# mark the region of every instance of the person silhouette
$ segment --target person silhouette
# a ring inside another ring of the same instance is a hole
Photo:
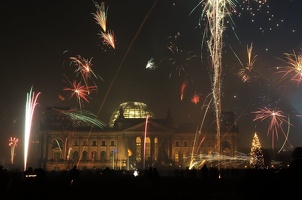
[[[70,171],[70,184],[73,185],[77,183],[79,179],[79,174],[80,174],[79,170],[78,170],[76,165],[74,165],[74,166]]]
[[[205,163],[201,169],[202,176],[203,178],[207,178],[208,176],[208,169],[206,164]]]

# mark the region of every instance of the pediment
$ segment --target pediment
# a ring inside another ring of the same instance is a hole
[[[173,131],[173,130],[163,125],[157,123],[153,121],[149,121],[147,124],[147,130],[150,131],[154,131],[169,132]],[[125,131],[145,131],[145,124],[146,124],[145,122],[141,122],[141,123],[135,125],[124,130]]]

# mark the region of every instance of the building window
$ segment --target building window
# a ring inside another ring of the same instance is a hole
[[[179,153],[177,151],[174,156],[175,162],[179,162]]]
[[[97,146],[97,142],[95,141],[94,140],[92,146]]]
[[[176,147],[179,147],[180,146],[179,141],[176,141],[175,144]]]
[[[141,142],[142,144],[141,139],[142,138],[138,137],[136,139],[136,152],[135,157],[136,155],[136,161],[139,161],[137,162],[141,161],[141,157],[142,159],[141,154]]]
[[[112,150],[110,153],[110,159],[112,162],[114,158],[113,155],[114,157],[114,152]]]
[[[101,162],[105,162],[106,160],[106,152],[104,151],[101,152],[101,157],[100,158]]]
[[[83,146],[87,146],[87,141],[85,141],[87,140],[83,141]]]
[[[87,160],[87,153],[88,155],[87,151],[83,151],[82,156],[82,161],[86,162]]]
[[[184,154],[183,152],[183,158],[182,156],[183,161],[185,161],[187,157],[186,151]]]
[[[57,162],[60,158],[60,153],[59,152],[55,152],[54,154],[54,158]]]
[[[226,141],[223,141],[222,145],[223,149],[231,149],[231,146],[229,142],[225,140]]]
[[[154,160],[157,161],[158,153],[158,138],[156,138],[158,137],[154,138]]]
[[[78,141],[76,139],[74,142],[74,146],[78,146]]]
[[[92,162],[96,161],[96,151],[92,151],[91,160]]]
[[[79,158],[78,153],[76,150],[73,154],[73,158],[72,156],[73,161],[77,162]]]
[[[184,147],[188,147],[188,145],[187,141],[184,141],[184,145],[183,143]]]
[[[110,146],[115,146],[115,142],[113,141],[111,141],[110,144]]]
[[[53,149],[57,148],[62,149],[63,148],[63,144],[62,140],[58,139],[54,140],[53,139],[52,148]]]
[[[149,161],[149,160],[151,156],[151,148],[150,141],[150,137],[147,137],[145,143],[145,161]]]
[[[106,146],[106,142],[105,141],[101,141],[101,146]]]

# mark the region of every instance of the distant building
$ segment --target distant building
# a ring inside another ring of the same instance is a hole
[[[160,119],[156,118],[154,113],[150,111],[147,105],[141,102],[126,102],[121,104],[113,113],[108,124],[98,121],[97,118],[90,113],[72,110],[68,108],[56,107],[48,107],[45,113],[45,119],[42,121],[40,129],[40,164],[42,168],[49,171],[54,170],[64,170],[71,169],[75,164],[81,169],[98,169],[108,167],[114,169],[123,169],[127,170],[148,168],[149,166],[182,168],[189,167],[199,168],[206,162],[208,166],[216,166],[218,155],[220,159],[224,159],[235,160],[237,150],[238,136],[238,128],[234,123],[234,114],[231,112],[223,112],[221,122],[221,131],[220,154],[216,150],[216,125],[213,113],[209,115],[204,123],[203,127],[195,124],[181,124],[176,126],[168,109],[166,118]],[[230,162],[224,162],[223,167],[236,167],[238,163]]]

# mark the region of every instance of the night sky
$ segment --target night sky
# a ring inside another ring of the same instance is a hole
[[[22,144],[26,100],[26,96],[32,86],[35,93],[40,93],[34,116],[37,120],[33,123],[38,127],[45,108],[49,106],[61,106],[80,109],[75,97],[70,98],[70,92],[62,89],[70,86],[65,80],[80,80],[79,74],[75,73],[76,67],[71,64],[70,57],[80,56],[91,61],[93,72],[101,77],[93,80],[98,89],[88,96],[89,103],[84,101],[82,108],[98,115],[101,120],[108,124],[111,113],[122,103],[128,101],[138,101],[146,103],[159,119],[165,117],[169,108],[176,123],[189,122],[201,123],[204,100],[211,92],[211,61],[206,43],[210,34],[206,25],[206,19],[202,14],[203,7],[198,0],[104,0],[107,10],[107,29],[114,33],[115,49],[105,43],[100,34],[102,30],[92,15],[96,12],[96,4],[101,5],[102,1],[79,0],[49,1],[15,1],[5,0],[0,3],[1,38],[0,55],[2,95],[0,107],[0,159],[7,159],[9,155],[8,141],[10,137],[19,137]],[[222,111],[233,111],[239,128],[241,147],[250,148],[253,135],[257,132],[263,147],[272,149],[272,140],[274,140],[274,148],[280,149],[288,132],[289,146],[302,146],[301,105],[301,87],[298,82],[291,81],[290,76],[282,78],[282,73],[275,72],[288,65],[284,54],[295,52],[297,56],[301,53],[302,33],[302,11],[302,0],[270,0],[263,4],[258,1],[246,1],[238,0],[231,15],[225,17],[225,29],[223,37],[224,46],[222,50]],[[270,119],[256,120],[254,112],[261,108],[268,108],[282,111],[290,126],[285,121],[280,130],[273,136],[268,130]],[[237,74],[238,70],[247,64],[247,47],[253,45],[252,57],[257,56],[254,65],[257,76],[251,78],[251,82],[243,82]],[[171,44],[175,45],[185,58],[191,55],[195,55],[182,65],[176,63],[182,58],[166,48]],[[147,63],[152,58],[157,68],[153,69],[146,68]],[[181,84],[188,82],[182,100],[180,93]],[[196,104],[191,101],[194,95],[198,95],[201,100]],[[176,61],[175,66],[169,60]]]

